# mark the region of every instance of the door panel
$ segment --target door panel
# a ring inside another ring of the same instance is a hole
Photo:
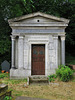
[[[42,44],[38,45],[32,45],[32,75],[45,75],[45,45],[40,45]]]

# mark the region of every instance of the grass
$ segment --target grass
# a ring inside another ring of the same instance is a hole
[[[5,73],[0,73],[0,82],[2,82],[6,84],[18,84],[23,82],[27,82],[27,79],[16,79],[14,80],[9,78],[9,74]]]
[[[72,81],[66,82],[64,82],[58,81],[56,78],[55,83],[56,83],[58,84],[43,85],[30,85],[25,87],[24,84],[28,83],[27,82],[27,80],[26,79],[18,80],[11,80],[10,81],[9,76],[7,73],[6,77],[7,76],[9,77],[7,77],[0,78],[0,82],[8,84],[9,89],[13,90],[12,91],[12,96],[16,98],[18,96],[23,96],[37,98],[49,99],[58,100],[75,100],[75,93],[74,95],[75,91],[75,76]],[[1,72],[0,75],[3,75]]]
[[[5,73],[0,73],[0,78],[9,77],[9,74]]]

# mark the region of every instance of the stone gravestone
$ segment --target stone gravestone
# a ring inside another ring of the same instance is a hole
[[[2,62],[1,66],[2,70],[7,71],[5,72],[9,72],[10,68],[10,63],[9,62],[5,60],[6,61]]]

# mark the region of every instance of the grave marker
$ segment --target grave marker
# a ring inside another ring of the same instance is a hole
[[[10,68],[10,63],[9,62],[5,60],[6,61],[3,61],[1,65],[1,69],[7,72],[9,72]]]

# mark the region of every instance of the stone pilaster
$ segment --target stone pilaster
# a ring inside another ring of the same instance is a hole
[[[29,68],[28,61],[29,57],[28,56],[30,55],[29,48],[28,39],[26,35],[25,34],[24,41],[24,69],[27,69],[25,70],[29,69],[28,66]]]
[[[61,64],[64,65],[65,65],[65,36],[61,36]]]
[[[18,35],[15,39],[15,67],[18,68]]]
[[[11,63],[11,68],[15,68],[15,36],[12,35],[11,37],[12,43],[12,56],[11,60],[12,64]]]
[[[55,57],[54,56],[55,61],[53,62],[55,62],[54,66],[56,67],[54,68],[58,68],[58,35],[54,35],[53,39],[54,37],[54,45]]]
[[[24,50],[23,46],[25,45],[23,45],[24,39],[23,41],[23,36],[19,36],[18,41],[18,69],[23,69],[24,65],[24,58],[23,60],[24,56]]]

